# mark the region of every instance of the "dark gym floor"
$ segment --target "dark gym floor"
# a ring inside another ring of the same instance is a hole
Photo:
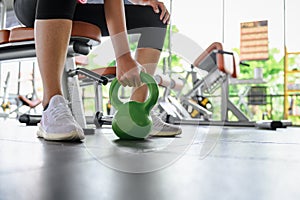
[[[109,126],[97,131],[93,134],[88,135],[83,143],[49,142],[37,138],[35,132],[37,127],[27,127],[18,123],[14,120],[0,120],[0,200],[92,200],[96,199],[121,200],[180,200],[184,199],[195,200],[262,200],[300,200],[300,129],[291,127],[275,131],[261,130],[250,128],[182,126],[183,134],[176,138],[150,138],[145,141],[117,141]]]

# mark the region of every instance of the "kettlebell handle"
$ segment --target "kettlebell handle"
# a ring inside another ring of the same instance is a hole
[[[147,84],[149,91],[149,95],[148,99],[144,102],[144,105],[145,111],[149,113],[152,108],[156,103],[158,99],[159,93],[158,87],[156,82],[152,76],[144,72],[142,72],[140,73],[141,81],[146,84]],[[118,95],[118,92],[121,85],[117,79],[116,77],[112,82],[110,87],[109,94],[110,101],[113,107],[118,110],[120,105],[125,104],[119,99]]]

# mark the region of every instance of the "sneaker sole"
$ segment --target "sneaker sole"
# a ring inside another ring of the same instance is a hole
[[[150,136],[159,137],[173,137],[181,134],[182,132],[180,129],[178,132],[174,132],[160,131],[155,131],[155,133],[150,133]]]
[[[81,132],[76,131],[72,131],[67,133],[47,133],[39,124],[39,128],[37,132],[37,136],[46,140],[53,141],[72,141],[83,140],[85,137],[83,133]]]

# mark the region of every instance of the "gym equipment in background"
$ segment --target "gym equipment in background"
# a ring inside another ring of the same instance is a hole
[[[189,102],[200,106],[204,108],[204,109],[210,111],[208,112],[213,112],[213,106],[211,102],[207,97],[200,95],[196,95],[192,97],[191,98]],[[197,108],[196,110],[193,106],[189,105],[186,105],[184,106],[192,118],[201,118],[201,114]]]
[[[20,123],[24,123],[28,126],[36,126],[39,122],[40,124],[41,118],[43,116],[39,115],[25,114],[27,113],[20,115],[18,119]]]
[[[17,117],[21,114],[23,114],[18,110],[22,107],[25,106],[29,109],[24,113],[30,113],[33,108],[35,114],[36,112],[35,108],[39,105],[41,104],[42,100],[37,98],[35,99],[30,95],[18,95],[17,99],[17,103],[18,105],[16,109],[11,111],[10,114],[14,113],[15,112],[17,113]]]
[[[182,90],[178,92],[176,96],[171,96],[169,91],[164,97],[165,100],[159,103],[161,112],[167,114],[166,121],[170,123],[179,124],[206,125],[210,125],[254,127],[262,127],[261,123],[257,123],[254,121],[250,121],[246,115],[233,103],[229,100],[229,80],[237,78],[239,71],[239,64],[243,64],[236,61],[234,53],[230,52],[224,51],[221,43],[214,42],[197,58],[191,66],[191,70],[187,72],[186,77],[182,79],[186,85],[190,77],[192,79],[192,89],[183,94]],[[267,127],[271,127],[268,129],[273,129],[275,124],[277,128],[285,128],[291,125],[291,123],[287,121],[283,121],[280,123],[273,122],[275,123],[268,124],[270,122],[262,123]],[[220,102],[219,110],[214,110],[214,106],[210,99],[214,98],[211,94],[217,90],[220,90],[219,100]],[[229,121],[229,112],[238,119],[234,121]],[[213,119],[212,115],[216,113],[220,114],[220,119],[218,120]],[[278,125],[282,123],[282,127]],[[199,73],[202,75],[198,77]]]
[[[0,113],[0,117],[6,118],[9,117],[9,113],[7,113],[7,110],[11,108],[10,107],[11,104],[8,98],[8,85],[10,78],[10,72],[8,72],[6,76],[6,77],[3,88],[3,96],[0,98],[2,98],[1,107],[3,112]]]
[[[147,85],[149,90],[149,94],[148,99],[144,102],[129,101],[124,103],[119,99],[118,94],[119,89],[121,85],[116,78],[114,79],[111,84],[109,92],[110,101],[112,105],[116,110],[112,122],[112,128],[115,134],[121,139],[133,140],[140,139],[145,139],[149,134],[151,130],[152,126],[152,120],[150,114],[151,110],[157,102],[159,94],[158,87],[155,81],[152,76],[146,73],[140,72],[141,81]]]
[[[261,129],[276,130],[278,128],[287,128],[288,126],[292,126],[292,122],[288,120],[260,120],[262,121],[257,121],[255,125],[257,128]]]
[[[96,128],[100,128],[104,125],[111,125],[112,123],[113,115],[108,115],[104,116],[103,113],[104,112],[98,111],[97,111],[94,118],[93,122],[96,126]]]
[[[91,71],[106,80],[104,84],[100,84],[93,79],[88,76],[81,74],[78,76],[79,80],[79,84],[83,91],[84,91],[84,87],[87,86],[93,85],[94,89],[95,96],[94,99],[94,104],[95,110],[96,112],[94,116],[90,117],[91,116],[86,116],[86,120],[87,124],[95,124],[97,128],[99,128],[103,126],[101,125],[107,124],[111,125],[112,115],[104,116],[103,113],[103,95],[102,86],[105,85],[110,82],[115,78],[116,74],[116,68],[115,66],[111,66],[109,67],[98,68],[91,70]],[[107,120],[110,121],[109,123],[106,123]],[[110,111],[106,113],[110,114]]]
[[[229,100],[228,93],[228,83],[229,77],[236,78],[239,71],[239,66],[236,65],[234,54],[231,52],[224,51],[221,43],[214,42],[202,53],[198,57],[191,66],[191,70],[186,75],[183,79],[185,85],[191,77],[192,83],[192,88],[184,94],[181,90],[176,97],[172,96],[167,96],[168,99],[176,110],[176,116],[172,115],[168,118],[168,122],[176,124],[222,124],[226,123],[230,124],[237,123],[228,121],[228,111],[230,111],[237,117],[239,125],[247,126],[251,123],[245,115]],[[212,110],[213,106],[209,99],[210,94],[218,89],[221,89],[220,102],[220,120],[216,121],[212,119]],[[206,104],[202,105],[200,101],[194,101],[199,97],[205,99]],[[196,113],[200,118],[196,118],[191,115],[191,113]],[[201,73],[201,78],[196,77],[198,73]],[[170,110],[166,109],[167,114]]]
[[[40,98],[39,99],[36,91],[35,80],[35,63],[33,60],[32,65],[32,70],[31,74],[32,74],[30,78],[25,81],[30,81],[32,90],[29,94],[23,95],[20,94],[21,82],[21,61],[19,61],[19,65],[18,82],[17,95],[16,100],[17,108],[16,108],[10,112],[10,114],[15,113],[17,118],[21,115],[25,113],[30,114],[33,109],[35,115],[36,113],[36,107],[41,104],[42,100]],[[23,107],[27,107],[27,111],[22,111],[21,113],[20,109]]]

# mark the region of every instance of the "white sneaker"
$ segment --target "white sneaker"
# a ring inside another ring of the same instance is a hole
[[[44,138],[46,140],[64,141],[68,141],[83,140],[84,138],[84,134],[83,130],[80,126],[75,120],[71,113],[70,108],[69,108],[66,100],[60,95],[56,95],[51,98],[47,109],[43,112],[41,121],[39,125],[39,129],[37,132],[38,137]]]
[[[179,135],[182,133],[182,129],[178,126],[173,125],[165,122],[155,114],[153,113],[155,112],[151,112],[151,115],[150,113],[153,123],[152,129],[150,135],[150,136],[165,137],[169,137]]]

